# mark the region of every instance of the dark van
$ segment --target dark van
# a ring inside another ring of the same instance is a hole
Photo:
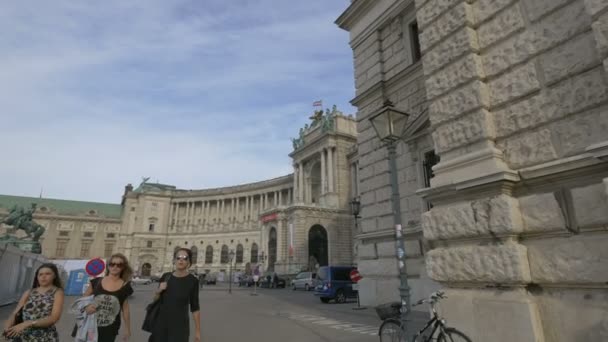
[[[317,272],[317,279],[314,296],[318,296],[323,303],[327,303],[331,300],[335,300],[336,303],[344,303],[347,298],[356,298],[358,292],[352,288],[353,283],[350,278],[350,272],[357,267],[349,266],[322,266]]]

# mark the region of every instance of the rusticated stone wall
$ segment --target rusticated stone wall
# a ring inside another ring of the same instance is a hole
[[[434,168],[436,176],[423,194],[435,204],[432,210],[422,215],[422,227],[430,249],[425,259],[428,275],[447,288],[449,299],[441,306],[449,323],[465,331],[476,341],[600,341],[608,339],[608,254],[605,247],[608,240],[608,210],[606,149],[608,138],[608,0],[416,0],[416,14],[421,32],[422,59],[433,141],[442,161]]]

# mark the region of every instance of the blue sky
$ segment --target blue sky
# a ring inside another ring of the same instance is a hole
[[[333,22],[348,7],[349,0],[282,1],[278,0],[212,0],[178,1],[156,0],[95,2],[62,0],[41,2],[7,1],[0,6],[0,144],[4,149],[4,159],[0,166],[0,194],[38,196],[42,188],[45,197],[118,203],[126,183],[138,184],[143,176],[182,188],[193,189],[233,185],[277,177],[291,172],[291,139],[308,120],[314,100],[323,99],[325,108],[335,104],[345,113],[354,114],[355,110],[348,102],[354,95],[352,52],[348,44],[348,33],[339,29]]]

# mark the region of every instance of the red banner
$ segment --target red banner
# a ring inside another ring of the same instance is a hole
[[[278,214],[277,213],[274,213],[266,215],[261,218],[262,223],[265,223],[276,220],[278,216]]]

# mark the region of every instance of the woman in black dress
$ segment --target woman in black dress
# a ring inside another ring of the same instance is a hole
[[[158,320],[159,324],[154,327],[150,340],[153,342],[189,342],[189,322],[188,311],[192,312],[192,316],[195,323],[195,342],[201,342],[201,331],[199,297],[199,280],[187,271],[191,265],[192,253],[188,248],[180,248],[174,253],[175,271],[171,273],[167,273],[163,274],[158,290],[156,294],[161,296],[160,312]]]
[[[83,296],[95,295],[94,303],[87,306],[85,311],[89,314],[96,313],[98,329],[98,342],[114,342],[119,332],[121,324],[121,312],[125,324],[123,341],[127,341],[131,337],[130,314],[129,306],[127,298],[133,293],[130,281],[133,272],[126,257],[122,254],[118,253],[111,256],[106,272],[105,277],[92,279],[89,286]]]

